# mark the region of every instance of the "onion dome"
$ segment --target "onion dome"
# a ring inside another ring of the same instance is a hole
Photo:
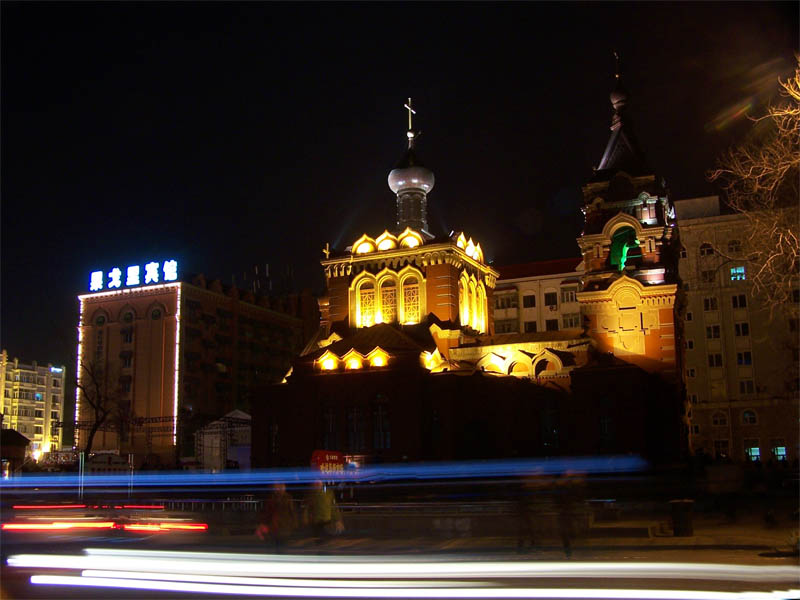
[[[414,132],[409,131],[409,146],[407,150],[395,166],[388,176],[388,184],[391,189],[396,195],[406,190],[421,190],[426,194],[434,188],[435,178],[433,172],[426,168],[419,160],[413,147],[414,139]]]

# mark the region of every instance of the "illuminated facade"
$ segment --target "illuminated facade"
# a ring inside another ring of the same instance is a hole
[[[584,263],[583,290],[576,295],[590,335],[595,341],[599,351],[610,353],[649,372],[662,372],[673,379],[677,377],[676,335],[674,314],[677,286],[674,208],[667,194],[664,182],[649,169],[625,118],[626,95],[617,77],[617,86],[610,96],[613,109],[611,136],[601,161],[592,178],[583,188],[585,224],[583,233],[578,240]]]
[[[325,259],[321,261],[326,279],[327,294],[320,302],[324,335],[386,323],[408,326],[427,322],[430,315],[441,324],[440,330],[449,332],[436,337],[440,351],[445,355],[460,332],[473,335],[491,333],[492,292],[498,273],[486,263],[481,245],[462,231],[438,237],[430,233],[427,221],[427,196],[434,186],[434,175],[418,159],[415,148],[416,132],[408,128],[408,149],[388,177],[389,188],[396,194],[397,222],[395,231],[386,230],[375,237],[364,234],[341,252],[326,246]]]
[[[586,227],[578,242],[582,257],[559,262],[538,272],[526,264],[496,270],[485,263],[482,246],[462,232],[436,237],[426,222],[427,196],[434,184],[433,174],[420,163],[414,151],[415,132],[408,128],[409,149],[389,176],[389,186],[397,196],[397,226],[375,237],[364,234],[341,252],[326,246],[323,260],[328,294],[320,299],[321,327],[269,403],[253,412],[254,425],[253,460],[259,466],[306,463],[315,449],[347,452],[356,462],[599,453],[638,453],[657,460],[672,460],[681,453],[681,402],[676,380],[674,309],[677,288],[673,259],[673,208],[659,180],[646,169],[622,117],[625,95],[615,89],[612,135],[599,169],[584,188]]]
[[[6,429],[14,429],[32,441],[26,451],[36,460],[44,453],[61,450],[63,441],[63,429],[58,427],[64,416],[64,389],[66,373],[64,366],[40,366],[35,361],[30,364],[23,364],[16,358],[9,360],[7,353],[4,349],[0,355],[0,379],[3,385],[3,393],[0,399],[0,411],[3,415],[2,427]]]
[[[200,275],[188,281],[148,282],[99,291],[79,296],[80,310],[78,360],[80,382],[85,386],[92,383],[91,371],[97,373],[113,413],[96,434],[93,443],[93,450],[114,450],[135,455],[138,464],[145,460],[173,464],[180,458],[194,455],[194,433],[209,422],[235,409],[249,410],[267,384],[280,381],[303,342],[303,322],[298,318],[270,308],[270,300],[214,281],[208,282]],[[76,448],[86,447],[88,433],[95,419],[92,408],[79,389],[76,394]]]
[[[716,459],[729,458],[735,461],[792,461],[798,458],[798,419],[800,412],[798,369],[800,362],[798,350],[800,294],[796,293],[793,303],[773,310],[763,304],[749,279],[749,268],[744,249],[749,233],[747,220],[742,214],[722,214],[718,196],[676,201],[676,209],[680,238],[679,268],[687,305],[683,317],[686,392],[689,401],[690,443],[693,451]]]

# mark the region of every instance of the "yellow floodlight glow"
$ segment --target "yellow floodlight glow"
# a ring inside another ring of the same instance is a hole
[[[411,248],[415,248],[423,244],[422,236],[416,231],[408,227],[397,237],[397,239],[402,247]]]
[[[467,241],[463,233],[464,232],[461,232],[458,237],[456,243],[458,247],[463,249],[466,248]]]
[[[386,231],[376,239],[376,243],[378,250],[382,251],[389,250],[393,249],[397,247],[397,239],[392,234]]]
[[[318,360],[318,362],[322,370],[330,371],[331,370],[335,370],[338,366],[338,357],[330,351],[326,351]]]
[[[389,360],[389,356],[381,347],[377,347],[366,356],[369,362],[370,366],[375,367],[383,367],[387,365]]]
[[[475,258],[475,246],[472,239],[470,238],[466,246],[465,251],[468,256],[472,258]]]
[[[356,252],[358,254],[363,254],[371,252],[373,250],[373,246],[368,242],[363,242],[357,247]]]
[[[32,456],[34,460],[34,461],[38,462],[40,457],[42,453],[41,450],[37,449],[32,452]]]
[[[346,368],[350,370],[356,370],[361,368],[362,366],[362,361],[357,358],[353,357],[348,360],[346,364]]]

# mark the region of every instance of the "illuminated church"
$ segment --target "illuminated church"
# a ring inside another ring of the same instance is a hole
[[[624,116],[626,97],[619,85],[611,95],[614,112],[611,137],[600,165],[584,188],[585,229],[578,241],[583,257],[583,288],[577,295],[582,321],[559,331],[495,333],[493,295],[501,273],[485,262],[480,242],[461,231],[439,236],[430,231],[427,219],[428,196],[434,188],[435,176],[417,157],[417,133],[412,127],[410,98],[406,150],[388,176],[389,187],[396,197],[397,220],[393,228],[360,236],[344,249],[325,247],[323,261],[327,292],[320,300],[321,326],[284,381],[257,410],[253,420],[265,435],[254,435],[253,461],[256,466],[307,464],[313,450],[338,450],[357,462],[630,452],[673,457],[679,450],[680,406],[677,399],[674,307],[677,288],[670,263],[672,243],[672,208],[662,184],[648,170]]]

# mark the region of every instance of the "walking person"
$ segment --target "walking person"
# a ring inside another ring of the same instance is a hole
[[[320,546],[323,540],[329,536],[341,533],[344,529],[341,514],[336,503],[333,491],[324,487],[321,481],[315,481],[306,499],[305,508],[305,515],[312,532],[316,546]]]
[[[288,539],[296,528],[297,524],[296,514],[291,496],[287,491],[284,483],[275,483],[272,491],[266,500],[259,518],[259,525],[256,533],[261,539],[272,543],[276,554],[282,553]]]

